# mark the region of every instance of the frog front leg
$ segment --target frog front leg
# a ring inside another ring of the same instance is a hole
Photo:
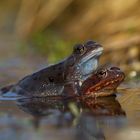
[[[63,95],[69,97],[79,96],[80,94],[80,85],[78,79],[77,81],[69,82],[64,84],[64,88]]]

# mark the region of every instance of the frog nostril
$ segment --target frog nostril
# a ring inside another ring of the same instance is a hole
[[[85,45],[90,46],[96,44],[96,42],[91,40],[88,40],[85,44]]]
[[[102,45],[101,45],[98,43],[94,41],[88,40],[90,41],[88,41],[84,44],[87,48],[91,48],[95,50],[97,50],[99,48],[103,48]]]
[[[110,70],[116,70],[120,71],[120,68],[116,67],[111,67]]]

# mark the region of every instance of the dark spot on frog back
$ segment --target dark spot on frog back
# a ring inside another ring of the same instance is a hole
[[[52,77],[50,77],[48,78],[50,83],[53,83],[54,82],[54,78]]]

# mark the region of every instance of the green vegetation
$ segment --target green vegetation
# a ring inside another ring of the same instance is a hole
[[[54,63],[59,60],[60,60],[65,57],[67,56],[69,56],[67,55],[71,53],[73,47],[73,43],[69,41],[66,41],[59,36],[59,35],[54,32],[49,31],[47,32],[41,32],[33,35],[33,37],[31,41],[33,46],[33,50],[39,54],[43,56],[47,56],[48,57],[48,61],[52,63]]]

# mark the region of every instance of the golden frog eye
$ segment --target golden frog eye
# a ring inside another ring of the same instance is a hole
[[[105,70],[100,70],[102,71],[98,72],[98,76],[102,78],[105,78],[107,75],[107,71]]]
[[[75,44],[74,51],[76,54],[83,54],[85,50],[85,46],[81,44],[77,44],[76,46]]]

